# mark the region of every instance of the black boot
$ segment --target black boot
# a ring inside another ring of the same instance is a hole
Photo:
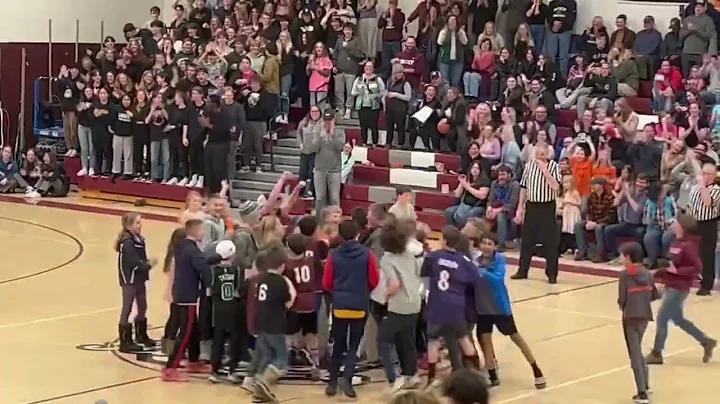
[[[143,319],[141,320],[135,320],[135,333],[137,343],[146,347],[156,347],[156,342],[149,337],[147,333],[147,319]]]
[[[140,351],[144,348],[134,343],[132,337],[132,324],[119,324],[119,338],[120,344],[119,351],[123,353],[131,353]]]

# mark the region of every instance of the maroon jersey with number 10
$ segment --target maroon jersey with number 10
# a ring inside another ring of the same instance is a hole
[[[318,272],[315,263],[313,251],[307,250],[303,257],[297,258],[289,259],[287,263],[284,275],[292,282],[296,289],[297,295],[293,305],[289,310],[300,313],[308,313],[316,311],[316,299],[317,295],[321,290],[319,287],[319,280],[321,276]]]

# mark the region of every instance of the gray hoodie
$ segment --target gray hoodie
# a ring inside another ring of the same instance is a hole
[[[680,32],[680,39],[684,40],[683,47],[683,53],[698,55],[708,53],[715,56],[716,49],[710,49],[711,39],[716,35],[716,31],[714,23],[711,17],[706,14],[701,15],[692,15],[685,18],[683,22],[683,26]],[[688,29],[689,24],[693,24],[695,28],[694,32]]]
[[[315,162],[315,170],[327,172],[340,172],[342,168],[342,152],[346,138],[344,130],[334,130],[327,139],[322,137],[322,135],[316,136],[311,143],[308,151],[311,153],[316,153]]]
[[[653,314],[651,303],[660,298],[659,293],[655,285],[652,273],[642,265],[638,264],[637,265],[623,270],[620,275],[618,291],[618,304],[623,313],[623,320],[631,319],[653,321]]]
[[[312,143],[316,137],[317,139],[321,132],[323,125],[322,120],[314,121],[310,120],[306,125],[302,122],[296,131],[296,135],[299,146],[302,154],[312,154]]]
[[[391,280],[396,279],[400,282],[400,287],[393,295],[389,296],[387,301],[388,311],[393,313],[406,315],[419,313],[421,308],[421,296],[420,292],[422,284],[422,279],[419,275],[423,260],[423,247],[421,243],[413,239],[408,242],[405,253],[397,254],[386,252],[380,261],[379,265],[381,272],[381,281],[378,288],[379,290],[382,283],[382,289],[387,290],[387,285]]]

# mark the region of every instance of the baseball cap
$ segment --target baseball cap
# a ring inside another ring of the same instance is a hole
[[[223,259],[227,259],[236,253],[236,248],[233,242],[229,240],[223,240],[218,243],[215,248],[215,252]]]

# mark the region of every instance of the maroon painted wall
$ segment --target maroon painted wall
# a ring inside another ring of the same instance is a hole
[[[48,43],[0,43],[1,58],[0,63],[0,96],[3,106],[8,112],[10,116],[10,124],[5,143],[14,144],[18,126],[18,115],[20,111],[21,74],[22,66],[22,49],[25,48],[27,56],[26,61],[25,114],[25,134],[26,144],[35,145],[35,138],[32,132],[32,125],[34,98],[33,92],[35,79],[41,76],[48,76]],[[49,73],[56,76],[61,65],[75,63],[75,43],[53,43],[52,48],[52,61],[53,71]],[[81,43],[79,47],[79,54],[82,58],[88,48],[96,52],[100,48],[100,44]],[[43,92],[47,97],[47,88]]]

